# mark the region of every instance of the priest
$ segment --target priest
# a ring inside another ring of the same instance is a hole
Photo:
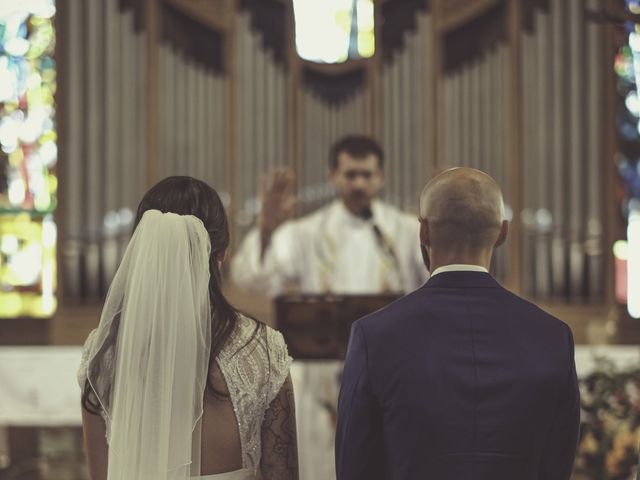
[[[428,275],[423,262],[418,239],[419,224],[416,216],[409,215],[377,198],[384,184],[384,154],[377,142],[367,136],[351,135],[341,139],[332,147],[329,162],[329,179],[339,197],[326,206],[300,219],[290,219],[297,201],[294,194],[294,177],[290,170],[278,169],[264,179],[262,191],[262,209],[258,224],[245,238],[234,258],[231,267],[232,277],[237,284],[248,291],[273,296],[291,289],[306,293],[408,293],[424,283]]]
[[[329,159],[329,179],[338,197],[324,207],[306,216],[296,219],[292,218],[297,201],[294,191],[294,175],[289,169],[279,169],[264,178],[261,186],[262,210],[256,227],[246,236],[231,263],[232,278],[242,288],[250,292],[275,296],[284,292],[354,294],[407,293],[422,285],[428,277],[419,242],[419,223],[416,215],[409,215],[378,198],[384,184],[384,152],[376,141],[366,136],[349,135],[336,142],[331,149]],[[341,365],[324,362],[313,364],[306,362],[304,366],[294,365],[293,376],[296,393],[299,444],[300,478],[307,480],[323,480],[335,478],[334,457],[335,414]]]

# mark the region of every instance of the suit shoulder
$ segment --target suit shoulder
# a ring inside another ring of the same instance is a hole
[[[429,293],[424,289],[419,289],[400,298],[380,309],[363,317],[355,322],[359,327],[365,331],[379,331],[383,332],[388,328],[393,330],[397,330],[398,319],[407,318],[417,314],[422,316],[426,313],[425,309],[424,298]]]
[[[562,330],[567,330],[571,331],[570,327],[563,321],[550,313],[546,311],[536,304],[502,287],[503,292],[518,311],[525,312],[527,313],[527,318],[533,318],[537,321],[542,322],[552,328],[556,328]]]

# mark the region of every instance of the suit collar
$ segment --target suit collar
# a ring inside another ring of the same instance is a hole
[[[435,288],[439,287],[444,288],[500,288],[499,283],[488,273],[472,271],[445,271],[429,279],[425,285],[425,288]]]

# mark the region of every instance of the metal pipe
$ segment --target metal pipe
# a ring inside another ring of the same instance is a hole
[[[572,298],[581,298],[584,294],[584,238],[583,223],[585,207],[584,194],[584,171],[582,163],[584,158],[583,139],[584,125],[583,121],[582,108],[584,104],[584,51],[582,39],[584,26],[584,16],[582,0],[569,0],[569,34],[570,38],[569,73],[570,89],[569,93],[570,105],[570,118],[569,127],[570,149],[569,159],[570,163],[569,185],[570,209],[570,290]]]
[[[553,87],[552,91],[553,103],[552,141],[553,149],[553,210],[554,228],[552,238],[552,291],[555,296],[564,296],[566,291],[566,259],[565,236],[566,228],[565,223],[567,219],[565,215],[565,184],[564,165],[566,164],[565,143],[566,131],[565,106],[564,101],[566,97],[565,78],[565,60],[568,56],[565,47],[566,42],[564,37],[566,12],[565,14],[565,0],[551,0],[551,28]]]

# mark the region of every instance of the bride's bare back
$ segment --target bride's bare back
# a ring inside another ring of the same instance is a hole
[[[228,472],[242,469],[242,449],[238,424],[226,382],[217,363],[210,373],[210,381],[217,391],[225,395],[214,395],[208,392],[205,394],[203,406],[204,410],[202,423],[201,442],[202,449],[201,456],[201,469],[202,475],[208,475]],[[207,454],[216,451],[215,455]]]
[[[217,364],[212,370],[210,378],[217,391],[224,395],[213,395],[208,392],[205,396],[202,429],[202,442],[201,469],[202,475],[208,475],[229,472],[243,468],[242,457],[242,448],[237,419],[225,380]],[[295,412],[292,383],[290,377],[287,377],[278,394],[266,411],[261,430],[261,451],[260,470],[263,479],[298,479],[297,450],[297,442],[295,426]],[[210,456],[209,452],[218,452]]]
[[[293,390],[289,373],[290,360],[281,334],[267,327],[256,330],[254,321],[241,315],[236,328],[218,357],[210,373],[210,379],[220,395],[205,392],[201,436],[201,475],[211,475],[236,471],[242,469],[259,472],[263,480],[298,480],[297,446]],[[108,450],[105,439],[105,425],[101,416],[90,414],[83,409],[83,423],[88,464],[92,480],[106,480]],[[79,380],[82,387],[86,379],[86,355],[80,368]],[[92,339],[91,335],[86,341],[84,352],[88,351]]]

